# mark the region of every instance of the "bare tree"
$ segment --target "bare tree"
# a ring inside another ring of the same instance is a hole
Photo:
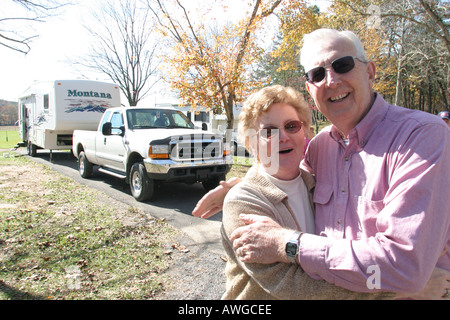
[[[386,64],[379,68],[379,73],[384,79],[384,83],[391,81],[391,88],[395,87],[395,94],[392,102],[409,108],[417,108],[424,111],[435,113],[440,110],[448,108],[448,102],[450,98],[450,94],[447,88],[450,82],[450,42],[449,13],[450,5],[448,1],[434,0],[408,0],[394,1],[390,0],[378,1],[369,0],[362,5],[357,5],[353,2],[348,0],[335,0],[344,5],[361,17],[369,18],[373,13],[367,9],[374,6],[378,9],[378,18],[381,23],[379,33],[386,37],[385,45],[383,49],[379,51],[380,56],[384,57]]]
[[[85,26],[96,42],[87,57],[74,62],[95,71],[106,74],[113,82],[118,84],[126,97],[130,106],[136,106],[140,100],[144,98],[158,81],[158,68],[161,61],[157,56],[158,44],[151,39],[154,28],[153,24],[148,18],[148,8],[138,8],[135,0],[122,1],[116,6],[113,1],[108,1],[99,12],[93,14],[96,21],[96,28]]]
[[[58,9],[71,3],[67,1],[49,0],[11,0],[11,2],[16,4],[15,8],[12,4],[7,8],[18,9],[14,12],[8,13],[2,17],[0,15],[0,45],[15,51],[27,54],[31,49],[30,44],[32,40],[38,37],[38,34],[31,28],[35,23],[44,22],[50,17],[56,14]]]

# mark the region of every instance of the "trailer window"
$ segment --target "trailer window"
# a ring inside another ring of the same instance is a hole
[[[48,110],[49,108],[49,96],[50,95],[46,94],[43,96],[43,100],[44,110]]]
[[[195,121],[208,122],[209,122],[209,112],[202,111],[200,112],[196,112],[194,118]]]

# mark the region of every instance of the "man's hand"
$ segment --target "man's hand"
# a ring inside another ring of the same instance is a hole
[[[192,213],[195,217],[200,217],[206,219],[221,211],[223,207],[223,203],[226,195],[231,188],[242,180],[239,178],[233,177],[226,181],[221,181],[219,186],[211,190],[201,198],[194,209]]]
[[[231,240],[234,248],[241,261],[248,263],[254,263],[269,264],[279,262],[289,263],[285,251],[285,247],[288,237],[292,234],[292,230],[282,228],[278,223],[267,217],[248,214],[250,215],[241,214],[240,218],[247,225],[237,228],[231,235]]]

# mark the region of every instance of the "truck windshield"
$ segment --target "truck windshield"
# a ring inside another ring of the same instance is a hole
[[[127,117],[128,127],[131,129],[140,129],[163,128],[186,128],[193,129],[194,125],[190,121],[182,112],[177,110],[163,109],[140,109],[136,108],[136,109],[127,110]]]

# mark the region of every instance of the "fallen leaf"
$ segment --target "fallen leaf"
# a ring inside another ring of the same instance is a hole
[[[172,243],[171,247],[178,250],[179,252],[186,253],[191,251],[184,246],[177,242],[173,244]]]

